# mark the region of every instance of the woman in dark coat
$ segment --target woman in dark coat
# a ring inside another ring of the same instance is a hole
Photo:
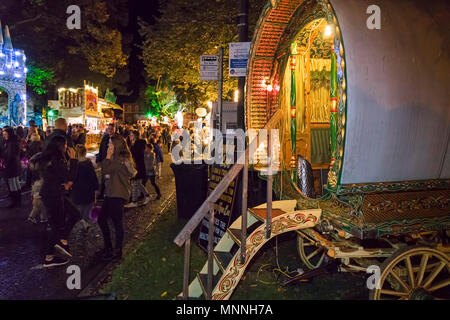
[[[75,147],[76,155],[78,162],[78,167],[77,174],[72,187],[71,197],[73,202],[77,207],[81,214],[82,218],[81,222],[85,231],[87,231],[89,227],[89,213],[95,202],[95,193],[99,186],[98,179],[92,161],[86,158],[87,151],[84,145],[78,144]]]
[[[132,190],[132,201],[124,207],[126,208],[135,207],[138,205],[137,202],[139,197],[143,195],[145,199],[144,202],[145,204],[150,201],[149,194],[145,187],[147,180],[146,176],[145,157],[145,152],[146,144],[145,140],[139,138],[139,133],[136,129],[130,132],[129,139],[129,145],[130,149],[137,173],[132,182],[133,185]]]
[[[4,147],[3,152],[4,166],[5,164],[4,177],[6,181],[7,181],[11,197],[11,202],[7,208],[12,208],[20,206],[21,198],[21,189],[19,177],[22,170],[20,156],[21,151],[20,142],[18,138],[15,134],[13,128],[8,128],[3,131]]]

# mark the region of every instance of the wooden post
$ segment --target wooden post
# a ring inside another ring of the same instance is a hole
[[[214,239],[214,203],[210,202],[209,204],[210,210],[209,224],[208,237],[208,263],[207,286],[207,300],[211,300],[212,296],[213,284],[213,261]]]
[[[267,172],[268,176],[267,181],[267,198],[266,221],[266,239],[269,239],[271,235],[272,215],[272,188],[273,182],[272,169],[271,164],[272,166],[272,154],[271,149],[272,149],[271,145],[272,141],[271,140],[270,129],[268,130],[267,147]]]
[[[219,63],[218,69],[219,73],[218,78],[219,76],[218,85],[218,99],[219,119],[219,131],[223,133],[223,101],[222,103],[223,95],[223,51],[224,53],[223,47],[219,47],[219,58],[218,65]]]
[[[243,171],[243,180],[242,187],[243,185],[242,201],[241,234],[240,264],[244,264],[245,262],[246,241],[247,235],[247,214],[248,184],[248,171],[249,155],[249,151],[247,148],[245,151],[245,161]]]
[[[306,121],[305,126],[305,132],[307,136],[306,155],[303,156],[311,163],[311,118],[313,103],[312,105],[311,90],[311,77],[310,73],[311,67],[311,55],[309,50],[306,54],[306,62],[305,66],[306,72],[305,90],[306,94],[305,96],[306,104],[305,117]]]
[[[185,246],[184,269],[183,284],[183,298],[184,300],[188,300],[189,294],[189,277],[190,257],[190,246],[191,238],[190,236],[186,239]]]

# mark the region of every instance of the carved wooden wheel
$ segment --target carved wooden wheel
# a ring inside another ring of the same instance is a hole
[[[438,299],[450,299],[450,261],[448,256],[444,253],[435,249],[424,247],[408,247],[400,251],[389,258],[382,264],[380,272],[380,280],[378,288],[371,291],[370,298],[376,300],[386,299],[413,300]]]
[[[297,241],[298,251],[301,259],[308,269],[312,270],[317,268],[321,266],[325,260],[326,263],[329,259],[326,249],[320,246],[317,246],[315,242],[302,232],[298,232]]]

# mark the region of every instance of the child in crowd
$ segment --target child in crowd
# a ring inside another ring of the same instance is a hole
[[[157,199],[158,201],[161,197],[161,193],[159,188],[156,183],[155,179],[156,173],[156,155],[154,152],[154,148],[153,144],[149,143],[151,144],[147,144],[145,152],[145,165],[147,178],[149,179],[155,190],[157,194]]]
[[[89,213],[95,202],[95,191],[99,189],[98,179],[92,161],[86,158],[87,151],[84,145],[79,144],[75,146],[76,156],[78,163],[78,169],[76,178],[73,183],[71,196],[73,202],[81,213],[82,217],[81,223],[85,232],[89,227]]]
[[[35,218],[39,215],[41,224],[42,223],[47,223],[48,221],[47,214],[40,195],[39,194],[43,183],[43,179],[38,179],[40,180],[35,181],[32,186],[32,195],[33,199],[32,206],[32,210],[30,214],[29,213],[28,221],[34,224],[37,224],[37,219]]]

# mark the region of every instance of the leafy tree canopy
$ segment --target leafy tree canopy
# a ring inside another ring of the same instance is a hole
[[[145,105],[149,113],[153,115],[166,116],[170,118],[174,118],[176,113],[183,105],[183,104],[179,102],[171,84],[166,84],[162,81],[158,81],[157,85],[150,85],[146,88],[145,95]]]
[[[127,0],[80,0],[76,1],[68,0],[1,0],[0,8],[2,23],[10,26],[13,44],[15,48],[24,50],[28,58],[39,63],[42,70],[53,69],[53,78],[58,86],[67,86],[78,87],[85,79],[98,84],[103,91],[109,87],[119,93],[126,92],[126,86],[129,76],[127,69],[127,60],[128,56],[126,52],[130,48],[124,48],[122,43],[130,43],[119,30],[128,24]],[[81,30],[69,30],[66,23],[69,16],[66,12],[68,7],[75,4],[81,8]],[[49,93],[55,95],[55,91]]]
[[[143,37],[142,57],[149,79],[155,79],[161,76],[167,77],[173,85],[173,89],[179,101],[185,103],[190,111],[210,100],[217,100],[217,82],[210,82],[200,81],[200,56],[206,54],[217,54],[219,45],[224,48],[224,99],[231,100],[235,89],[237,89],[237,79],[228,77],[228,43],[238,41],[237,28],[234,22],[234,18],[238,13],[238,0],[168,0],[163,3],[160,17],[155,25],[150,25],[140,20],[140,31]],[[255,0],[250,2],[250,25],[254,26],[266,0]]]
[[[49,86],[55,85],[54,71],[45,67],[39,66],[34,62],[32,61],[27,65],[28,71],[26,82],[28,87],[32,88],[33,92],[37,93],[39,95],[43,95],[47,93]]]

